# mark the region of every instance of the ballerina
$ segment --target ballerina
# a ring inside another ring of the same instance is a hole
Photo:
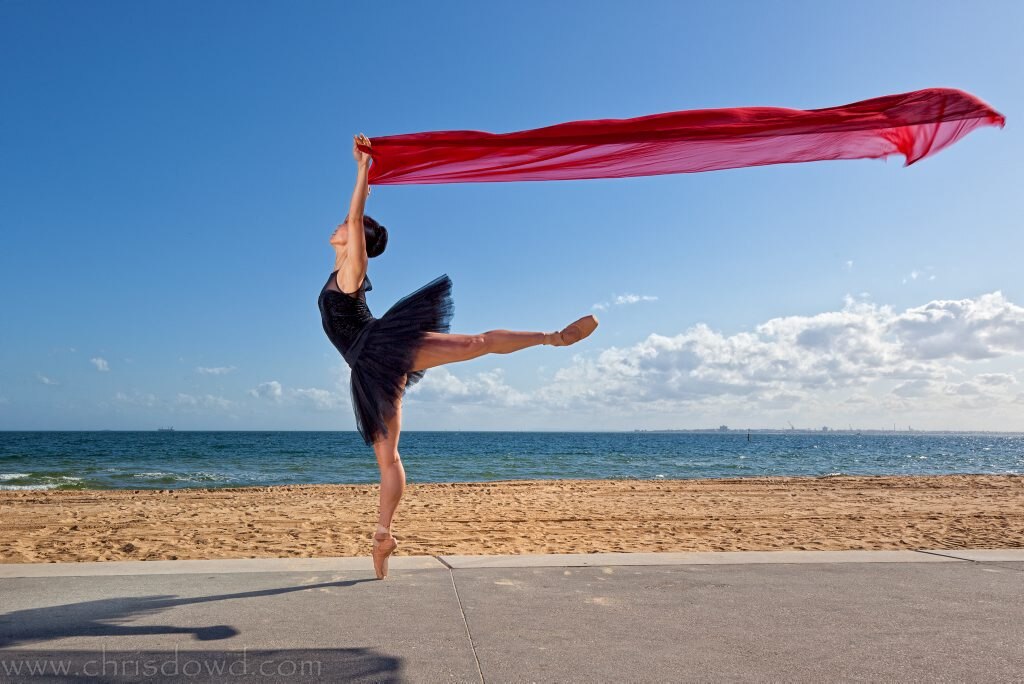
[[[387,229],[363,211],[369,193],[368,178],[371,156],[358,147],[370,147],[370,141],[361,134],[353,139],[353,153],[358,173],[347,217],[331,234],[330,243],[335,252],[335,267],[317,298],[324,331],[350,367],[350,392],[357,428],[364,440],[375,452],[381,478],[378,524],[373,535],[372,558],[377,579],[387,578],[389,558],[399,546],[391,531],[393,518],[405,488],[406,479],[398,448],[403,397],[407,389],[423,378],[427,369],[490,354],[505,354],[539,345],[568,346],[588,337],[599,326],[595,315],[585,315],[557,332],[493,330],[478,334],[450,334],[454,305],[451,294],[452,282],[445,273],[401,299],[379,318],[374,317],[366,304],[365,293],[373,288],[367,273],[368,260],[384,252],[388,239]]]

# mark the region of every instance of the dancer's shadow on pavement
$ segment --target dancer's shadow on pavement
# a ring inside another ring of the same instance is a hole
[[[136,625],[120,624],[138,616],[149,615],[174,607],[233,599],[253,598],[330,587],[347,587],[364,582],[377,582],[377,579],[359,579],[265,589],[197,597],[180,597],[172,595],[160,595],[108,598],[69,604],[26,609],[0,614],[0,648],[10,648],[29,643],[76,636],[126,636],[183,633],[192,633],[195,639],[206,641],[225,639],[238,635],[240,631],[228,625],[215,625],[199,627],[182,627],[167,625]]]

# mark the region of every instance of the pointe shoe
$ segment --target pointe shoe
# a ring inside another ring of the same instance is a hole
[[[378,536],[386,533],[375,533],[374,536],[373,548],[371,553],[375,572],[377,579],[386,579],[388,572],[388,560],[397,548],[397,541],[392,535],[382,536]]]
[[[591,314],[583,317],[565,327],[562,331],[550,334],[552,338],[551,346],[567,346],[575,343],[589,336],[597,327],[599,323],[597,317]]]

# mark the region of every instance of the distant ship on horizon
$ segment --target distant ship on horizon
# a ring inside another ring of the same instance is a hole
[[[167,427],[161,427],[157,428],[157,431],[174,431],[174,428],[171,426]]]

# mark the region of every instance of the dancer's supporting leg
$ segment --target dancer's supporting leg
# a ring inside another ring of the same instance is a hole
[[[377,526],[374,534],[373,555],[375,572],[379,580],[385,578],[388,571],[388,558],[398,545],[391,533],[391,527],[394,515],[405,489],[406,477],[398,449],[401,426],[402,397],[396,400],[394,415],[387,423],[388,435],[376,441],[373,445],[381,476],[379,511]]]

